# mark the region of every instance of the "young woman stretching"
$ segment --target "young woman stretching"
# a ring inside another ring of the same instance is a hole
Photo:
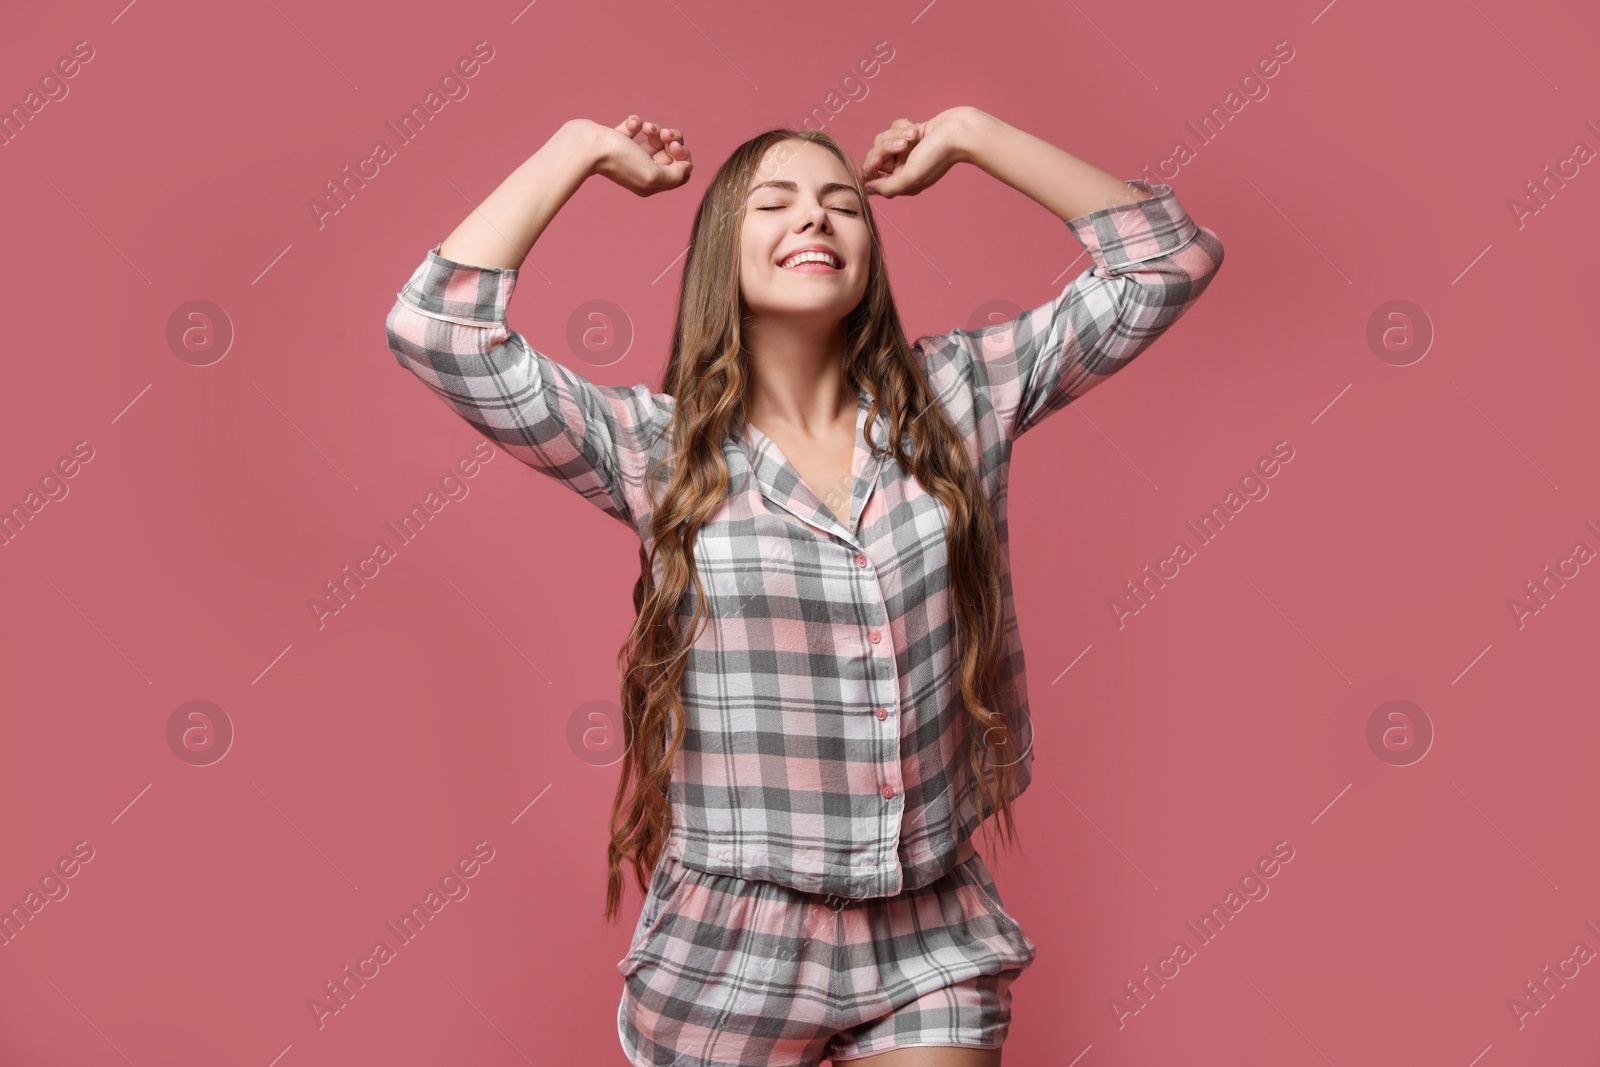
[[[829,134],[773,128],[741,144],[713,177],[694,217],[664,388],[599,386],[543,354],[504,322],[520,265],[554,214],[589,176],[599,173],[642,196],[682,186],[693,165],[682,132],[630,116],[612,129],[584,119],[566,123],[424,259],[402,290],[385,323],[395,359],[510,455],[567,485],[641,537],[636,621],[618,657],[627,749],[613,810],[606,917],[618,915],[626,860],[646,898],[620,972],[619,1039],[634,1065],[808,1065],[857,1059],[873,1067],[997,1067],[1010,1022],[1011,984],[1034,959],[1035,946],[1008,913],[972,836],[991,814],[1012,839],[1011,802],[1031,780],[1032,734],[1007,551],[1006,487],[1013,439],[1127,365],[1197,301],[1224,259],[1217,235],[1193,223],[1168,184],[1122,181],[984,112],[958,106],[919,123],[901,119],[877,137],[859,168]],[[867,197],[918,194],[961,161],[979,167],[1060,217],[1094,261],[1055,297],[1009,321],[906,341]]]

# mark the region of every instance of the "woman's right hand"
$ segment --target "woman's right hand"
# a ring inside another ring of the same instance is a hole
[[[692,167],[691,155],[685,144],[681,130],[663,127],[631,114],[615,127],[597,126],[601,132],[601,151],[594,170],[641,197],[681,186],[689,178]]]

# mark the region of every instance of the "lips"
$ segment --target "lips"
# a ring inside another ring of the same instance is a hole
[[[832,264],[825,263],[815,259],[808,260],[794,266],[814,266],[820,269],[842,270],[843,260],[841,256],[833,250],[824,246],[812,245],[793,250],[777,262],[781,269],[795,269],[786,265],[797,256],[807,253],[818,253],[832,258]]]

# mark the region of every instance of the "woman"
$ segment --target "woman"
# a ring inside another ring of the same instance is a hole
[[[1011,802],[1030,781],[1032,737],[1006,550],[1005,482],[1014,438],[1130,362],[1198,299],[1223,260],[1220,240],[1191,221],[1168,185],[1122,181],[984,112],[959,106],[920,123],[901,119],[876,138],[860,169],[827,133],[772,129],[740,145],[713,178],[694,218],[664,388],[599,386],[534,349],[503,321],[521,262],[553,216],[589,175],[600,174],[643,196],[683,185],[693,166],[682,132],[631,116],[612,129],[583,119],[567,123],[424,259],[400,294],[385,324],[394,357],[511,456],[561,481],[641,536],[636,622],[619,655],[627,751],[614,805],[606,916],[618,914],[625,859],[646,896],[622,972],[619,1037],[634,1064],[787,1065],[858,1059],[875,1067],[997,1065],[1010,1022],[1011,986],[1036,949],[1009,914],[970,836],[993,813],[1012,838]],[[898,318],[868,197],[918,194],[960,161],[980,167],[1064,220],[1094,261],[1056,297],[1008,322],[906,341]]]

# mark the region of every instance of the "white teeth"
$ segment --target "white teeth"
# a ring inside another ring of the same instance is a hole
[[[790,256],[779,265],[785,268],[793,266],[803,262],[821,262],[838,269],[838,262],[831,254],[819,251],[806,251]]]

